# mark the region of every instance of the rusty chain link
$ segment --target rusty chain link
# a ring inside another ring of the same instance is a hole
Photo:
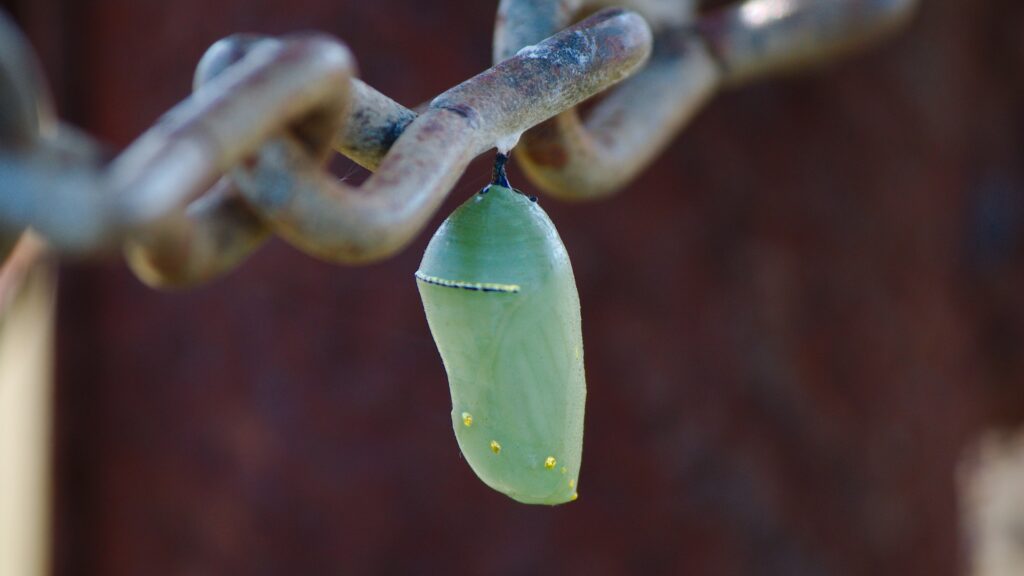
[[[356,63],[343,43],[322,34],[279,38],[236,36],[215,43],[198,63],[193,93],[108,164],[91,139],[57,122],[31,48],[0,12],[0,255],[1,259],[24,228],[32,228],[60,252],[95,253],[121,246],[135,274],[153,286],[181,286],[204,282],[233,268],[273,233],[320,259],[348,263],[374,261],[399,251],[423,228],[474,157],[493,148],[516,148],[516,154],[530,179],[546,192],[565,199],[588,199],[610,194],[636,177],[716,91],[770,74],[824,61],[869,41],[903,21],[914,10],[917,0],[747,0],[711,8],[699,0],[501,0],[494,32],[494,67],[439,95],[417,114],[356,79]],[[323,170],[332,148],[374,172],[361,187],[346,185]],[[575,106],[618,83],[583,116]]]
[[[772,74],[820,62],[873,39],[910,15],[917,0],[749,0],[701,13],[698,0],[626,0],[618,3],[637,11],[649,20],[655,35],[652,58],[645,68],[614,89],[583,119],[572,109],[526,133],[516,152],[521,165],[532,181],[546,192],[564,199],[589,199],[613,193],[636,178],[717,90]],[[567,25],[577,13],[603,5],[602,0],[501,0],[494,39],[494,59],[499,62]]]

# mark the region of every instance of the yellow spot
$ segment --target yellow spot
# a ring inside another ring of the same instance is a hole
[[[561,474],[563,474],[563,475],[567,473],[567,469],[564,465],[561,469]]]
[[[490,443],[490,448],[493,453],[498,454],[499,454],[501,450],[501,446],[496,440],[492,440]]]
[[[575,488],[575,480],[569,480],[568,485],[571,488]]]
[[[574,351],[575,359],[579,361],[581,354],[581,350],[579,346],[574,347]]]
[[[470,427],[473,423],[473,418],[471,414],[467,412],[462,412],[462,422],[466,427]]]
[[[570,500],[571,501],[576,501],[578,498],[578,493],[574,492],[571,497]]]
[[[545,459],[544,463],[544,467],[549,470],[553,469],[557,463],[555,458],[552,456],[550,456]]]

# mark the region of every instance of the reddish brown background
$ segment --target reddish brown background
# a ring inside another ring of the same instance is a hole
[[[411,279],[428,235],[392,261],[360,269],[326,266],[275,241],[223,281],[183,294],[156,293],[140,285],[121,263],[75,264],[64,269],[60,302],[57,477],[57,574],[601,574],[945,576],[959,573],[965,560],[957,525],[954,469],[963,450],[981,430],[1024,420],[1024,309],[1023,4],[1016,0],[928,0],[909,32],[866,56],[811,74],[739,90],[718,98],[630,190],[603,204],[572,206],[543,199],[572,254],[583,305],[589,388],[586,446],[579,503],[555,509],[520,506],[484,487],[461,460],[449,426],[447,385]],[[7,0],[41,52],[65,117],[121,148],[187,93],[194,65],[208,44],[231,32],[323,29],[348,41],[369,83],[411,106],[487,67],[495,2],[427,0],[177,0]],[[443,213],[487,180],[487,165],[470,169]]]

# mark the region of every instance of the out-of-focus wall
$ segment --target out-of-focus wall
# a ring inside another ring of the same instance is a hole
[[[184,294],[156,293],[138,284],[121,263],[69,265],[62,276],[58,339],[57,574],[305,573],[680,574],[938,576],[957,574],[964,568],[954,470],[963,452],[984,429],[1019,424],[1024,416],[1024,98],[1023,4],[1014,0],[930,0],[908,31],[871,53],[816,72],[739,90],[719,97],[632,188],[606,202],[572,206],[542,198],[572,255],[583,307],[589,389],[586,438],[579,502],[556,509],[522,507],[485,488],[461,459],[451,431],[445,375],[428,332],[412,277],[429,234],[387,263],[357,269],[323,265],[275,241],[228,278]],[[207,45],[230,32],[320,29],[347,40],[368,82],[406,105],[417,104],[489,66],[494,3],[429,0],[242,1],[30,0],[18,12],[40,47],[66,117],[121,147],[187,93],[194,65]],[[486,161],[470,170],[434,223],[488,179]],[[513,183],[531,191],[513,167]]]

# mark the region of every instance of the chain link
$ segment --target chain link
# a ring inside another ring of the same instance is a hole
[[[916,0],[750,0],[701,14],[697,0],[627,0],[623,4],[645,16],[656,33],[652,58],[645,68],[609,92],[584,120],[572,109],[526,133],[516,152],[520,164],[532,181],[547,193],[569,200],[584,200],[615,193],[645,169],[716,91],[761,77],[822,62],[867,42],[901,22],[915,9]],[[494,57],[497,62],[565,26],[578,13],[602,5],[601,0],[501,0],[494,38]]]
[[[323,34],[273,38],[238,35],[213,44],[197,66],[194,92],[109,164],[91,139],[55,121],[49,95],[27,42],[0,12],[0,251],[1,258],[21,231],[31,227],[60,252],[101,253],[121,245],[135,274],[154,287],[184,286],[204,282],[233,268],[273,233],[314,256],[346,264],[382,259],[401,249],[422,229],[474,157],[494,147],[516,147],[516,154],[530,179],[546,192],[565,199],[589,199],[613,193],[637,176],[716,91],[774,73],[815,64],[874,39],[912,14],[917,0],[749,0],[706,10],[698,0],[626,0],[609,9],[606,2],[587,0],[501,0],[495,30],[493,67],[438,96],[417,114],[356,79],[356,64],[344,44]],[[323,169],[333,148],[375,173],[358,189],[338,181]],[[583,118],[574,106],[616,84]],[[578,16],[599,11],[571,26]]]

